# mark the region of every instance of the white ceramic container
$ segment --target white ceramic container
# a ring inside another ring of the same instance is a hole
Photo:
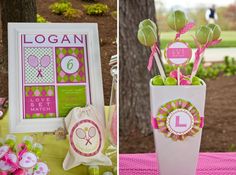
[[[158,129],[153,129],[158,164],[160,172],[160,175],[195,175],[200,147],[202,131],[202,127],[194,136],[188,136],[183,140],[179,140],[175,141],[164,134]],[[160,107],[164,104],[170,101],[177,99],[182,99],[191,102],[197,109],[201,117],[204,117],[204,113],[206,90],[206,86],[203,81],[203,85],[195,86],[153,86],[150,80],[150,94],[151,112],[151,116],[156,116]]]

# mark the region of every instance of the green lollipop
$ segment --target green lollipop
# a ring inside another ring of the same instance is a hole
[[[164,83],[161,76],[159,75],[158,75],[152,78],[152,85],[164,85]]]
[[[137,37],[140,43],[143,45],[148,47],[152,47],[157,41],[157,27],[155,23],[149,19],[147,19],[140,22],[139,27],[138,34],[137,32]],[[154,47],[155,50],[154,50],[152,50],[153,57],[154,57],[158,67],[160,73],[162,78],[164,80],[166,76],[159,57],[157,53],[156,54],[156,49],[158,50],[159,48]],[[151,66],[151,63],[148,67],[149,70]]]
[[[43,146],[39,143],[34,143],[33,147],[33,151],[37,157],[40,157],[42,153],[43,149]]]
[[[12,148],[14,148],[15,145],[15,141],[11,139],[9,139],[5,141],[5,144]]]
[[[184,27],[187,23],[188,21],[186,17],[184,12],[179,10],[177,10],[175,11],[170,14],[169,15],[167,19],[167,22],[170,28],[176,31],[178,31]]]
[[[208,24],[207,27],[211,28],[213,33],[213,40],[216,40],[220,37],[221,33],[221,29],[219,25],[215,24]]]
[[[99,175],[99,167],[95,165],[91,165],[90,167],[89,165],[89,175]]]
[[[16,136],[11,134],[7,134],[9,135],[6,135],[5,144],[12,148],[12,150],[15,146],[16,142]]]
[[[116,165],[113,169],[114,175],[117,175],[117,168]]]
[[[212,28],[210,28],[206,26],[202,26],[198,28],[195,34],[195,35],[197,39],[200,44],[206,44],[208,42],[212,41],[213,37],[213,33],[211,29]]]
[[[138,30],[138,34],[137,35],[139,42],[145,46],[151,47],[156,41],[157,43],[157,35],[156,30],[152,28],[152,27],[148,25],[148,26],[143,27]]]
[[[177,80],[176,79],[171,77],[167,77],[164,83],[166,85],[177,85]]]
[[[201,85],[201,79],[195,76],[192,78],[192,85]]]
[[[33,144],[33,138],[30,136],[24,136],[23,141],[23,142],[26,146],[28,150],[32,150]]]
[[[31,150],[32,148],[32,143],[28,140],[27,140],[24,142],[28,150]]]
[[[146,19],[142,21],[139,23],[139,29],[141,29],[141,28],[149,26],[153,28],[155,32],[157,31],[157,27],[155,23],[151,20],[150,19]]]

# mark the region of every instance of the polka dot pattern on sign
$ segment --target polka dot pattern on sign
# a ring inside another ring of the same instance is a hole
[[[25,84],[42,83],[53,83],[54,81],[54,73],[53,54],[53,49],[51,48],[34,48],[26,47],[25,49],[24,47],[24,52],[25,78]],[[41,59],[45,56],[49,56],[50,58],[50,62],[47,66],[43,66],[43,59]],[[30,56],[34,56],[35,58],[33,64],[30,64],[29,62],[29,58]]]

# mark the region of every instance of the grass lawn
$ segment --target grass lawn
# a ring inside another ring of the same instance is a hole
[[[223,48],[232,47],[236,47],[236,31],[222,31],[221,37],[222,39],[221,43],[213,47]],[[161,34],[160,32],[161,45],[161,49],[164,49],[168,43],[174,40],[176,32],[162,32]],[[196,47],[193,40],[192,36],[196,35],[195,34],[195,31],[191,31],[185,34],[181,35],[181,39],[189,43],[192,48],[194,48]]]

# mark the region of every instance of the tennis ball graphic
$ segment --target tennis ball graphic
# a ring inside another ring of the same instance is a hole
[[[158,75],[152,78],[152,85],[164,85],[164,83],[161,76],[159,75]]]
[[[177,85],[177,80],[176,79],[171,77],[167,77],[164,83],[166,85]]]
[[[210,28],[206,26],[202,26],[198,28],[195,34],[195,35],[197,39],[200,44],[206,44],[208,42],[212,41],[213,37],[213,33],[211,29],[212,28]]]
[[[167,22],[170,28],[176,31],[178,31],[184,27],[187,23],[188,21],[185,15],[185,13],[179,10],[177,10],[175,11],[170,14],[169,15],[167,19]]]
[[[157,43],[157,36],[156,32],[152,27],[148,25],[148,26],[143,27],[138,30],[138,34],[137,35],[139,42],[145,46],[151,47],[156,41]]]
[[[144,27],[149,26],[153,28],[155,32],[157,31],[157,27],[155,23],[151,20],[150,19],[146,19],[142,21],[139,23],[139,29]]]
[[[221,29],[219,25],[215,24],[208,24],[207,27],[211,28],[213,33],[213,40],[216,40],[220,37],[221,33]]]
[[[192,78],[192,85],[201,85],[201,79],[195,76]]]

